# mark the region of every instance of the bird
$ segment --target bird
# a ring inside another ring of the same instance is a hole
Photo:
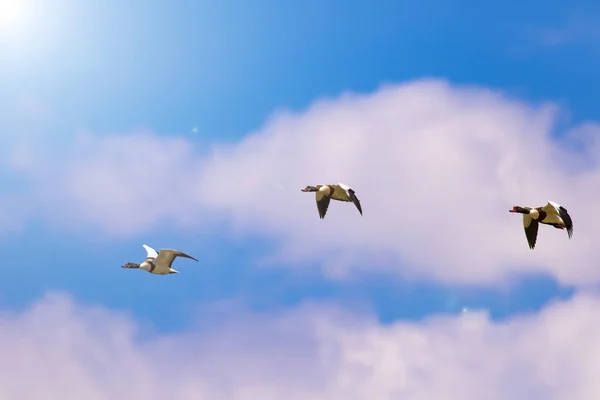
[[[316,201],[320,219],[324,219],[326,213],[331,199],[347,202],[353,202],[361,215],[362,215],[362,210],[360,202],[356,195],[354,190],[346,185],[341,183],[336,184],[329,184],[313,186],[307,186],[300,191],[304,192],[316,192]]]
[[[570,240],[573,234],[573,222],[566,208],[552,201],[548,201],[548,204],[542,207],[531,208],[531,207],[514,206],[509,212],[518,213],[523,214],[523,223],[526,236],[530,249],[534,249],[536,244],[538,228],[540,223],[553,226],[558,229],[566,229]]]
[[[136,269],[137,268],[142,269],[150,273],[159,275],[178,274],[178,271],[171,268],[172,264],[176,257],[183,257],[198,261],[197,259],[180,251],[171,249],[162,249],[158,252],[149,246],[142,244],[147,253],[147,258],[141,264],[129,262],[122,266],[122,268]]]

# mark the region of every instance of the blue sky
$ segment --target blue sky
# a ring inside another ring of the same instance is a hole
[[[592,2],[580,2],[576,4],[531,2],[526,5],[511,2],[483,7],[469,2],[425,3],[380,2],[374,7],[367,2],[305,2],[302,6],[290,7],[273,2],[223,2],[218,5],[190,1],[167,5],[138,2],[97,5],[65,1],[62,7],[38,12],[36,24],[39,33],[25,46],[11,46],[4,56],[2,82],[6,94],[24,91],[35,92],[63,115],[68,114],[72,117],[58,125],[65,130],[77,127],[107,131],[147,126],[164,133],[184,133],[196,125],[204,135],[238,137],[259,126],[275,110],[281,108],[302,108],[319,97],[336,95],[346,90],[371,91],[384,82],[398,82],[425,76],[445,77],[453,81],[489,85],[532,99],[550,99],[567,103],[577,118],[594,118],[593,82],[595,53],[592,39],[568,33],[570,27],[593,19],[596,8]],[[545,38],[553,30],[566,31],[565,45],[550,45]]]
[[[322,182],[286,183],[284,174],[263,179],[290,191],[276,194],[271,204],[293,214],[302,225],[279,226],[280,213],[261,219],[260,187],[250,194],[244,191],[259,179],[250,172],[270,170],[259,162],[273,155],[268,144],[273,130],[300,149],[318,117],[345,112],[344,93],[362,93],[366,104],[349,102],[347,115],[361,115],[383,86],[409,85],[425,78],[444,83],[432,89],[426,84],[401,89],[390,113],[410,117],[412,104],[441,104],[448,122],[465,110],[464,121],[470,121],[471,109],[484,121],[506,121],[507,138],[495,142],[511,161],[515,152],[555,144],[538,133],[545,130],[571,141],[582,123],[600,120],[600,82],[597,78],[600,6],[594,2],[506,2],[491,4],[466,1],[307,1],[294,5],[268,0],[151,2],[93,2],[62,0],[50,9],[38,1],[22,2],[23,21],[0,35],[0,129],[4,170],[0,175],[6,226],[0,240],[5,270],[0,285],[0,302],[5,309],[21,312],[51,292],[67,293],[74,301],[124,312],[162,332],[185,332],[203,315],[203,325],[223,318],[208,311],[222,307],[232,319],[242,310],[263,314],[291,312],[306,304],[333,304],[349,312],[372,314],[384,324],[424,319],[444,313],[460,314],[463,308],[486,310],[495,322],[535,313],[557,300],[570,298],[597,275],[584,267],[567,269],[559,249],[576,244],[589,225],[581,223],[583,212],[575,208],[576,233],[570,242],[564,234],[540,228],[540,247],[530,253],[519,220],[506,211],[518,202],[557,200],[573,211],[585,191],[561,192],[560,179],[524,190],[532,180],[527,168],[511,170],[522,191],[499,190],[493,204],[476,204],[475,214],[498,221],[501,240],[489,237],[474,245],[473,265],[453,264],[451,245],[423,246],[420,256],[400,249],[412,228],[397,217],[378,222],[399,238],[398,243],[370,241],[368,246],[352,236],[321,245],[311,234],[335,235],[342,218],[357,232],[373,214],[385,213],[370,186],[350,173],[338,179],[354,187],[366,212],[362,218],[343,204],[332,204],[327,219],[319,221],[314,200],[297,189]],[[160,204],[140,210],[158,210],[156,215],[129,217],[137,207],[119,208],[119,198],[145,197],[111,181],[117,173],[142,169],[146,154],[131,147],[120,152],[118,142],[132,138],[153,149],[182,146],[151,169],[139,185],[153,194],[164,189],[170,172],[203,169],[196,180],[181,179],[175,192],[191,195],[180,206],[194,215],[171,224],[167,217],[180,212]],[[179,258],[175,266],[182,274],[163,277],[119,268],[127,261],[141,262],[145,255],[142,245],[179,249],[200,259],[199,264]],[[399,196],[385,204],[406,213],[426,214],[445,199],[443,178],[439,186],[428,186],[432,204],[403,210],[403,194],[420,189],[407,183],[393,189]],[[341,276],[328,272],[319,253],[348,260],[355,272]],[[440,224],[457,227],[453,236],[460,243],[462,218],[471,212],[468,203],[449,205],[454,218]],[[323,155],[316,152],[294,165],[295,155],[272,164],[272,169],[302,170]],[[68,180],[85,179],[87,171],[94,171],[89,198]],[[441,242],[447,233],[432,219],[431,240]],[[412,148],[409,141],[389,157],[405,159]],[[349,117],[348,122],[330,123],[349,131],[363,125]],[[495,125],[464,125],[474,137]],[[219,192],[239,199],[219,206]],[[77,144],[82,132],[91,135],[89,147]],[[576,156],[569,154],[556,163],[575,165]],[[252,139],[265,140],[252,159]],[[224,162],[209,157],[224,145]],[[486,264],[491,254],[507,256],[494,265]],[[594,142],[584,140],[584,152],[594,155]],[[504,249],[490,243],[514,237]],[[544,107],[550,103],[558,108],[547,118]],[[202,206],[190,199],[192,194],[206,197]],[[334,168],[323,172],[323,180],[332,179]],[[146,139],[135,139],[136,132],[151,132]],[[374,187],[388,187],[390,174]],[[188,194],[181,182],[193,182]],[[587,170],[576,164],[582,180]],[[427,121],[439,120],[433,110]],[[275,263],[263,262],[276,253]],[[25,153],[25,163],[13,163]],[[377,165],[377,157],[363,165]]]
[[[454,83],[475,84],[499,89],[527,101],[551,100],[569,108],[571,122],[598,118],[595,74],[598,58],[587,38],[567,37],[570,20],[588,17],[598,10],[591,2],[574,5],[535,2],[523,7],[514,2],[482,7],[470,2],[379,2],[375,7],[366,2],[307,2],[294,7],[269,1],[207,3],[187,1],[167,4],[141,2],[93,4],[66,2],[63,6],[35,14],[40,32],[18,46],[6,46],[0,76],[2,104],[13,104],[20,96],[36,96],[54,115],[41,123],[5,113],[3,126],[9,135],[31,130],[53,135],[58,142],[82,129],[99,135],[145,128],[163,135],[181,135],[204,144],[213,141],[234,141],[259,128],[272,113],[282,109],[302,110],[317,98],[336,96],[346,91],[369,92],[384,84],[426,77],[442,77]],[[419,318],[432,312],[459,311],[463,307],[488,307],[494,315],[505,316],[534,308],[563,292],[549,278],[515,278],[513,288],[500,294],[495,288],[461,288],[409,282],[375,274],[357,282],[332,281],[316,273],[296,275],[287,271],[263,269],[253,265],[260,248],[268,252],[269,244],[260,239],[231,241],[226,235],[219,236],[153,232],[123,241],[104,244],[88,243],[72,235],[54,232],[32,222],[24,230],[1,243],[13,266],[0,285],[6,301],[16,307],[29,303],[48,290],[65,290],[84,300],[132,310],[164,328],[185,324],[185,312],[176,312],[202,303],[240,297],[259,309],[286,307],[306,299],[323,299],[374,307],[382,319]],[[183,275],[162,279],[116,268],[124,261],[143,256],[142,244],[181,247],[201,258],[200,266],[182,261]],[[549,44],[544,41],[545,31],[564,30],[565,43]],[[148,296],[158,290],[172,300],[173,308],[166,314],[165,304]],[[49,270],[45,263],[60,263],[59,274]],[[7,176],[8,185],[19,184]]]

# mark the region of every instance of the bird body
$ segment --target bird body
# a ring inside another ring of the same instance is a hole
[[[353,202],[361,215],[362,215],[362,208],[360,202],[353,189],[346,185],[341,183],[336,184],[328,184],[313,186],[308,186],[301,190],[304,192],[316,192],[316,202],[320,218],[324,219],[328,209],[331,199],[346,202]]]
[[[526,236],[530,249],[534,249],[536,244],[539,224],[551,225],[558,229],[566,229],[568,234],[569,240],[572,236],[573,232],[573,223],[571,218],[566,209],[560,205],[549,200],[546,206],[533,208],[529,207],[514,206],[510,211],[523,214],[523,224]]]
[[[197,259],[180,251],[171,249],[162,249],[158,252],[152,248],[144,244],[143,246],[147,253],[146,259],[140,264],[129,262],[122,266],[122,268],[141,269],[153,274],[161,275],[176,274],[180,272],[172,268],[172,264],[176,257],[182,257],[192,259],[198,262]]]

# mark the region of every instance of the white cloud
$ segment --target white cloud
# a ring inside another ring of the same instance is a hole
[[[0,399],[123,399],[128,398],[161,399],[262,400],[297,399],[357,400],[362,399],[507,399],[592,400],[600,397],[600,385],[597,376],[600,365],[600,326],[596,321],[600,308],[600,298],[589,294],[549,306],[539,314],[519,317],[500,323],[492,322],[484,312],[469,312],[454,316],[435,316],[421,323],[403,322],[383,326],[368,316],[349,314],[337,308],[314,304],[276,315],[230,315],[207,330],[158,336],[142,329],[126,316],[102,309],[78,305],[68,298],[58,295],[49,296],[21,314],[5,314],[0,317],[0,368]]]
[[[549,103],[538,107],[479,88],[454,87],[442,81],[426,80],[384,88],[370,95],[347,95],[318,103],[299,114],[279,113],[261,129],[234,144],[199,150],[189,140],[158,137],[148,133],[105,137],[85,136],[70,148],[33,167],[31,173],[37,180],[39,206],[61,223],[82,224],[118,235],[131,235],[163,225],[170,217],[178,227],[213,226],[226,220],[236,232],[260,234],[277,239],[280,249],[269,261],[302,264],[317,260],[332,274],[344,275],[352,271],[386,269],[408,276],[454,283],[493,283],[519,272],[550,272],[563,283],[585,284],[599,281],[594,244],[600,233],[600,214],[593,213],[600,182],[598,126],[593,123],[578,127],[559,140],[552,137],[559,110]],[[574,238],[569,241],[566,232],[541,226],[536,251],[529,251],[519,216],[507,212],[514,205],[543,205],[549,199],[564,205],[572,214],[575,226]],[[351,204],[332,203],[325,221],[319,220],[313,195],[299,192],[305,185],[341,181],[354,187],[363,204],[363,218]]]
[[[200,181],[199,161],[195,159],[192,147],[184,138],[159,138],[147,131],[133,134],[105,136],[100,139],[90,134],[79,134],[70,148],[58,153],[61,159],[57,162],[55,153],[44,161],[30,156],[32,162],[26,166],[36,178],[36,198],[46,215],[61,226],[90,226],[110,230],[111,234],[118,237],[129,235],[159,226],[170,218],[175,224],[185,226],[197,220],[198,204],[193,194]]]

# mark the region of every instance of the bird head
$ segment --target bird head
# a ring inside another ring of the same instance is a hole
[[[519,206],[515,206],[508,212],[516,213],[529,214],[529,210],[523,207]]]

